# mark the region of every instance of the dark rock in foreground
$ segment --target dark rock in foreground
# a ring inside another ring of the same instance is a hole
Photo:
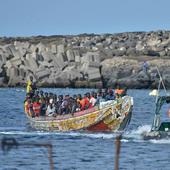
[[[114,87],[118,84],[132,88],[146,88],[157,87],[159,79],[156,68],[158,66],[165,82],[166,86],[170,89],[170,31],[159,31],[155,32],[138,32],[128,33],[97,35],[93,34],[89,35],[87,34],[71,36],[40,36],[34,37],[0,38],[0,86],[23,86],[31,74],[37,82],[38,86],[49,87],[107,87],[109,86]],[[147,71],[143,70],[142,66],[144,61],[148,61],[149,67]]]

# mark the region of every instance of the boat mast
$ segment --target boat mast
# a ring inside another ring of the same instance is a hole
[[[160,111],[162,104],[163,104],[160,96],[158,95],[157,94],[155,103],[156,105],[155,112],[155,116],[153,121],[151,130],[154,131],[154,130],[158,130],[158,129],[160,125]],[[157,66],[156,67],[160,80],[159,81],[158,90],[158,94],[161,94],[159,93],[161,85],[161,83],[164,89],[164,91],[167,97],[167,91],[163,80],[159,70]]]
[[[162,84],[162,85],[164,89],[165,94],[167,95],[167,92],[163,79],[157,66],[156,67],[160,80],[159,79],[158,92],[159,92],[161,84]]]

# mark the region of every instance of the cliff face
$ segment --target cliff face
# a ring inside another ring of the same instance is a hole
[[[12,86],[23,85],[31,74],[33,76],[39,86],[70,87],[96,87],[111,86],[113,87],[117,84],[125,85],[130,88],[148,88],[157,86],[159,79],[156,68],[158,66],[165,82],[166,86],[170,88],[170,31],[158,31],[156,32],[138,32],[114,34],[96,35],[92,34],[90,35],[86,34],[74,36],[41,36],[24,38],[19,37],[15,38],[0,38],[0,86]],[[148,66],[146,70],[143,67],[143,61],[147,61]]]

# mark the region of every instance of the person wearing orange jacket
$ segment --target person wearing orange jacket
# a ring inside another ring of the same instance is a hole
[[[120,86],[117,86],[116,90],[115,88],[115,96],[118,95],[122,97],[124,95],[125,91],[124,89],[120,88]]]
[[[80,102],[81,106],[81,110],[85,110],[89,108],[89,103],[90,105],[89,101],[89,97],[88,99],[87,94],[84,94],[84,96],[82,100]]]

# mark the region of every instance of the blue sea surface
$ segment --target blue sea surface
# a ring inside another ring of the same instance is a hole
[[[21,88],[0,88],[0,141],[1,145],[0,150],[0,170],[45,170],[50,169],[49,153],[47,148],[39,145],[44,144],[52,144],[52,157],[54,164],[54,170],[92,170],[96,169],[101,170],[109,170],[114,169],[115,152],[116,152],[115,138],[118,133],[98,133],[76,132],[69,132],[65,133],[55,132],[47,132],[37,131],[31,128],[28,120],[24,113],[23,104],[26,92]],[[143,140],[142,133],[150,130],[154,113],[155,105],[155,98],[148,95],[151,90],[128,90],[128,94],[134,97],[134,106],[132,119],[130,124],[123,134],[121,141],[121,145],[119,165],[120,170],[170,170],[170,139],[152,140]],[[58,94],[74,94],[83,93],[96,89],[81,89],[59,88],[45,88],[44,91],[51,92]],[[2,148],[3,144],[4,138],[14,140],[18,143],[17,148],[15,145],[8,148]],[[167,113],[169,106],[168,105],[163,108],[163,120],[169,120]]]

